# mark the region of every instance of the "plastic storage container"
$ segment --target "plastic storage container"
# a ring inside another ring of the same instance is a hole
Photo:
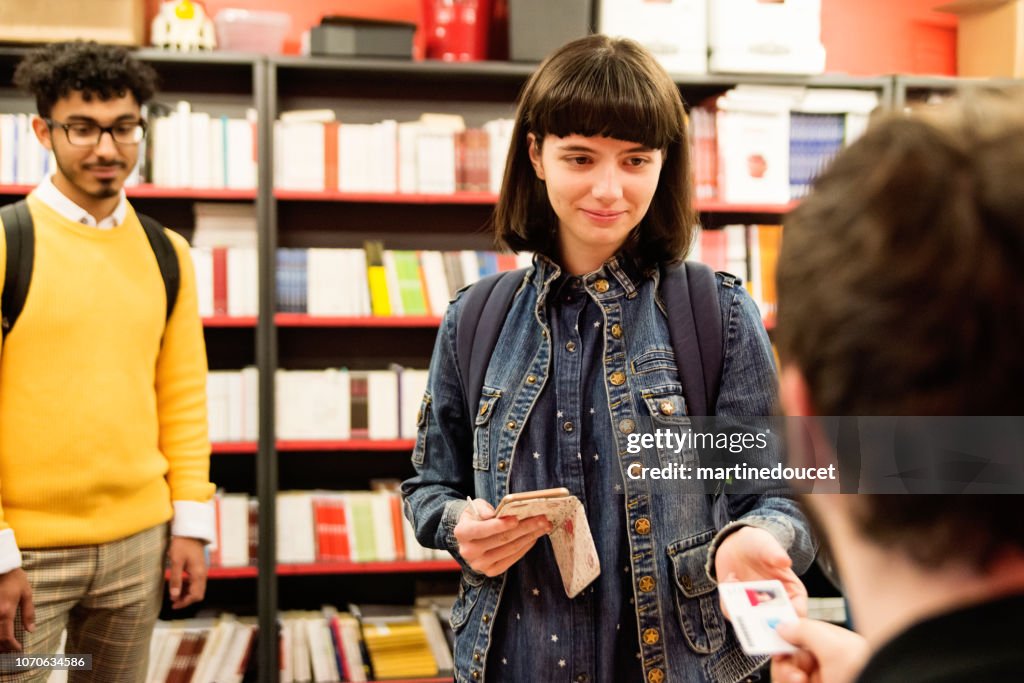
[[[284,12],[264,11],[254,11],[242,9],[225,9],[218,12],[214,21],[215,25],[219,49],[226,50],[272,54],[279,54],[283,52],[284,41],[291,24],[291,17]]]

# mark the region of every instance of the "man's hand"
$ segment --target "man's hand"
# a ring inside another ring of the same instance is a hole
[[[776,579],[781,581],[798,615],[807,616],[807,590],[791,568],[792,561],[786,552],[771,533],[763,529],[747,525],[727,536],[718,549],[715,556],[716,575],[719,582],[734,581],[751,581]],[[723,601],[722,610],[729,617]]]
[[[844,628],[825,622],[802,618],[798,623],[779,624],[776,630],[781,637],[799,648],[797,653],[772,657],[771,680],[778,683],[848,683],[855,679],[868,658],[868,646],[863,637]]]
[[[473,570],[492,577],[500,575],[529,551],[540,537],[551,531],[552,526],[545,516],[536,516],[519,520],[514,517],[494,518],[494,508],[484,499],[476,499],[473,503],[481,518],[475,518],[472,507],[468,505],[462,513],[454,530],[454,534],[459,544],[458,549],[461,556]]]
[[[23,626],[27,632],[35,631],[35,616],[32,598],[32,592],[27,575],[22,568],[16,568],[0,576],[0,652],[22,651],[22,645],[15,637],[14,623],[16,614],[20,608]]]
[[[207,570],[204,552],[204,543],[197,539],[182,537],[172,537],[168,551],[169,567],[169,593],[173,609],[180,609],[203,599],[205,592]],[[187,578],[183,578],[183,572],[187,573]]]

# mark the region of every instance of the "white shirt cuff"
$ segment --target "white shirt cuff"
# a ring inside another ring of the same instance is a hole
[[[194,538],[210,543],[216,539],[216,524],[214,503],[212,499],[206,502],[188,501],[173,501],[174,517],[172,521],[171,536]]]
[[[13,529],[9,528],[0,531],[0,575],[21,567],[22,563],[21,554],[16,542]]]

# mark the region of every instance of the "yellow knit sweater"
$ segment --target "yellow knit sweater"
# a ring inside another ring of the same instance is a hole
[[[182,277],[175,309],[165,328],[166,297],[157,262],[135,212],[129,207],[124,223],[107,231],[73,223],[30,194],[28,200],[35,227],[34,269],[25,306],[0,351],[0,529],[11,527],[21,548],[93,544],[119,539],[171,519],[174,501],[208,501],[211,495],[206,409],[206,359],[194,274],[186,240],[167,230],[177,254]],[[7,245],[0,230],[0,284],[4,275]]]

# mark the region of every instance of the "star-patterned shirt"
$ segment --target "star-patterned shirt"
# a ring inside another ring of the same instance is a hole
[[[642,680],[637,631],[623,500],[615,487],[620,478],[615,457],[599,452],[595,435],[604,431],[602,442],[613,442],[603,370],[604,320],[601,308],[583,288],[581,278],[563,275],[552,284],[546,307],[552,335],[554,371],[537,399],[515,450],[509,492],[525,491],[564,486],[585,503],[602,569],[601,575],[574,600],[566,597],[549,539],[542,537],[526,556],[509,569],[495,626],[486,669],[488,681],[527,681],[617,683]],[[597,534],[594,515],[613,515],[618,534]]]

